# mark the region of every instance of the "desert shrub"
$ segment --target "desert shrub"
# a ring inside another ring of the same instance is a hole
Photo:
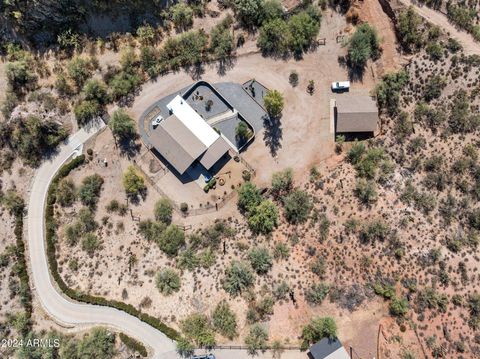
[[[148,353],[147,350],[144,345],[140,342],[128,336],[123,333],[120,333],[119,336],[122,342],[130,349],[138,353],[143,357],[147,357]]]
[[[394,297],[395,295],[395,287],[393,284],[387,283],[378,282],[373,285],[373,289],[375,293],[376,294],[386,299],[390,299]]]
[[[400,41],[404,50],[408,52],[412,52],[416,50],[422,46],[423,40],[423,35],[420,27],[422,23],[421,17],[417,14],[414,8],[411,6],[406,10],[402,11],[399,16],[398,21],[397,27]]]
[[[115,334],[110,332],[104,328],[95,328],[76,345],[76,354],[80,358],[86,358],[113,359],[117,354],[115,347]]]
[[[361,178],[357,180],[355,190],[355,194],[361,202],[366,205],[369,205],[377,201],[378,195],[375,184],[373,181]]]
[[[187,339],[182,337],[177,341],[176,346],[176,350],[179,355],[185,358],[191,357],[194,353],[195,346]]]
[[[365,145],[361,142],[356,141],[352,146],[348,152],[347,155],[347,159],[351,164],[356,165],[361,159],[365,153],[366,151]]]
[[[314,284],[309,288],[306,290],[305,295],[306,300],[310,303],[314,305],[320,305],[326,297],[328,295],[329,289],[330,289],[328,285],[321,283],[317,284]]]
[[[480,209],[474,209],[468,216],[468,221],[471,228],[476,230],[480,230]]]
[[[112,115],[108,123],[109,128],[112,130],[113,135],[122,141],[134,139],[136,135],[136,127],[134,122],[132,118],[122,109],[117,109]]]
[[[320,317],[316,317],[311,319],[307,325],[303,327],[302,333],[302,337],[303,341],[302,348],[308,348],[312,344],[324,338],[335,339],[337,334],[337,329],[336,324],[333,318],[329,317],[325,317],[321,318]]]
[[[360,233],[360,238],[362,242],[367,243],[375,241],[384,241],[390,233],[390,229],[389,225],[385,222],[381,220],[374,220],[362,226]]]
[[[154,78],[159,74],[158,59],[158,51],[152,46],[142,46],[140,50],[140,57],[139,59],[141,68],[144,72],[148,74],[148,76]]]
[[[195,31],[191,30],[176,37],[169,37],[165,42],[164,46],[159,55],[159,61],[167,67],[175,70],[181,67],[185,67],[200,63],[205,58],[208,41],[208,36],[202,31]]]
[[[179,249],[185,245],[185,235],[183,230],[179,227],[173,224],[171,224],[161,233],[157,240],[157,243],[160,249],[164,252],[169,256],[177,256]]]
[[[218,303],[214,310],[212,314],[212,320],[214,329],[222,335],[227,338],[231,340],[237,336],[237,321],[235,313],[231,309],[229,305],[226,301],[221,301],[223,302]]]
[[[358,26],[356,31],[349,41],[348,50],[348,61],[351,67],[359,69],[363,69],[370,58],[375,59],[379,57],[380,53],[379,39],[376,30],[367,23],[364,23]]]
[[[256,272],[258,274],[266,274],[271,268],[273,264],[272,258],[267,248],[261,247],[256,247],[251,250],[248,254],[248,259],[252,267]]]
[[[123,185],[127,196],[133,199],[137,199],[140,196],[144,197],[146,193],[147,187],[146,187],[144,179],[137,171],[134,166],[129,166],[123,176]]]
[[[313,206],[310,197],[306,192],[299,190],[295,190],[283,198],[284,209],[286,218],[289,223],[297,224],[306,222]]]
[[[114,75],[108,82],[109,89],[111,98],[116,101],[122,100],[127,97],[131,94],[139,87],[142,82],[142,79],[138,73],[134,72],[121,71]]]
[[[155,219],[168,225],[171,223],[172,219],[173,207],[169,199],[165,198],[163,198],[156,202],[154,210]]]
[[[396,114],[398,112],[400,99],[400,93],[403,87],[408,83],[409,78],[407,72],[403,70],[398,72],[385,75],[375,88],[374,92],[375,92],[377,99],[378,106],[382,109],[386,110],[390,115]]]
[[[206,316],[202,314],[196,313],[190,315],[179,324],[181,328],[183,333],[187,339],[193,342],[199,347],[212,347],[215,343],[215,336],[211,324]]]
[[[225,19],[213,28],[210,34],[211,39],[210,42],[210,51],[214,54],[217,59],[224,59],[230,57],[234,48],[234,37],[232,32],[230,28],[233,20],[228,14]]]
[[[396,296],[394,296],[389,306],[389,310],[392,315],[397,317],[401,317],[405,316],[408,311],[409,307],[408,301],[404,298],[400,298]]]
[[[271,191],[273,195],[277,198],[281,198],[281,197],[286,195],[292,190],[293,186],[293,172],[292,168],[288,168],[282,171],[273,173],[272,177],[271,186]]]
[[[226,292],[233,296],[240,294],[246,289],[250,288],[254,283],[254,275],[250,266],[246,263],[237,261],[233,261],[230,265],[225,272],[225,278],[223,282],[223,286]]]
[[[252,232],[259,234],[269,234],[278,224],[278,210],[276,205],[272,201],[268,200],[264,200],[253,210],[248,218],[248,224]]]
[[[163,223],[159,222],[155,222],[151,220],[147,220],[139,222],[139,226],[138,229],[140,234],[144,236],[144,238],[148,240],[149,241],[158,241],[158,240],[163,232],[166,228],[167,226]]]
[[[91,256],[101,247],[101,243],[97,236],[92,233],[88,233],[83,236],[81,243],[82,250],[86,252]]]
[[[237,204],[239,208],[242,212],[249,213],[253,212],[254,209],[259,205],[262,200],[260,193],[260,191],[253,183],[249,182],[245,182],[238,190],[238,200]]]
[[[468,305],[470,316],[470,318],[468,322],[471,327],[475,329],[479,328],[480,326],[480,295],[476,294],[473,294],[469,296],[468,301]]]
[[[480,116],[477,114],[472,114],[469,101],[467,92],[463,89],[455,92],[453,96],[453,100],[450,107],[449,126],[451,130],[455,133],[468,133],[473,131],[477,129],[480,125]]]
[[[285,281],[282,281],[274,287],[272,293],[275,299],[278,300],[283,300],[287,298],[287,294],[290,292],[290,288],[289,284]]]
[[[433,42],[428,44],[426,48],[426,52],[430,55],[430,58],[434,61],[438,61],[442,59],[444,53],[444,49],[442,45],[436,42]]]
[[[183,2],[179,2],[170,8],[171,19],[177,29],[181,30],[185,30],[191,27],[193,23],[193,9]]]
[[[8,210],[11,215],[20,216],[24,213],[25,203],[23,199],[18,193],[13,190],[8,190],[5,194],[1,195],[0,196],[0,200],[2,205]]]
[[[102,177],[98,174],[94,174],[84,178],[78,192],[79,198],[82,204],[91,208],[95,208],[98,202],[104,181]]]
[[[441,76],[437,75],[435,75],[430,77],[426,85],[426,88],[424,93],[424,97],[427,102],[429,102],[440,97],[443,89],[444,89],[447,84],[447,82],[445,78]]]
[[[6,137],[5,142],[9,144],[13,151],[18,154],[27,165],[34,167],[38,166],[44,156],[48,156],[68,135],[67,130],[57,122],[51,119],[43,120],[36,116],[31,115],[26,118],[17,118],[9,122],[8,126],[4,127]]]
[[[86,81],[92,74],[92,67],[90,62],[86,59],[78,57],[75,57],[67,63],[67,72],[69,76],[75,83],[78,88],[82,88],[83,85]]]
[[[75,117],[77,122],[79,126],[83,126],[96,117],[100,115],[101,111],[99,104],[95,101],[82,101],[75,105],[74,110]]]
[[[322,257],[317,257],[312,263],[310,267],[311,271],[319,277],[322,278],[325,276],[326,270],[326,263],[324,258]]]
[[[275,245],[273,253],[275,259],[278,260],[283,260],[288,259],[288,258],[290,254],[290,250],[286,243],[282,242],[280,242]]]
[[[101,105],[105,105],[109,102],[109,98],[106,86],[104,83],[96,79],[89,79],[85,84],[82,90],[82,94],[83,98],[87,101],[94,101]]]
[[[178,274],[174,270],[169,268],[165,268],[158,272],[156,276],[156,287],[163,295],[167,296],[179,291],[181,286],[181,280]]]
[[[189,248],[179,254],[177,262],[179,268],[184,269],[186,269],[192,271],[200,264],[200,260],[196,254],[195,251],[190,248]]]
[[[74,184],[72,180],[64,179],[59,182],[56,193],[56,200],[62,207],[66,207],[71,206],[75,202],[76,198],[76,189]]]
[[[266,330],[257,324],[250,328],[249,334],[245,337],[245,343],[247,346],[249,354],[254,355],[259,350],[265,350],[267,345],[268,338],[268,334]]]
[[[5,65],[5,74],[7,78],[8,83],[10,87],[13,92],[18,93],[28,90],[34,89],[37,83],[37,79],[36,75],[32,72],[29,64],[26,60],[22,59],[17,61],[9,62]]]
[[[446,312],[447,307],[448,303],[448,297],[444,294],[438,293],[433,287],[428,287],[418,292],[415,302],[417,307],[417,312],[422,313],[426,308],[434,310],[438,310],[442,312]]]

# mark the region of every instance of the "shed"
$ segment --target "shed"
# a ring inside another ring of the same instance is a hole
[[[344,96],[340,96],[336,101],[336,132],[339,133],[362,132],[376,132],[378,121],[378,109],[375,101],[369,96],[356,96],[346,95]]]
[[[324,338],[319,341],[310,347],[308,354],[310,359],[350,359],[350,357],[345,349],[337,338],[332,339]]]

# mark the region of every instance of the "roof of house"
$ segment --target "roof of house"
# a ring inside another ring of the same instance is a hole
[[[339,97],[336,101],[337,117],[336,128],[336,132],[373,132],[377,129],[378,115],[378,109],[375,101],[369,96],[352,96],[347,95]]]
[[[181,122],[207,147],[211,146],[219,137],[219,134],[209,125],[206,122],[179,94],[167,105],[168,110],[176,116],[180,122]]]
[[[334,339],[324,338],[319,341],[310,347],[309,356],[313,359],[351,359],[347,352],[342,345],[340,341],[336,338]]]
[[[230,149],[230,146],[224,138],[220,136],[207,150],[199,159],[200,163],[208,170]]]
[[[229,144],[211,127],[178,95],[168,105],[173,114],[161,121],[159,125],[150,133],[150,141],[160,154],[182,175],[192,164],[197,158],[206,169],[211,168],[230,148]]]

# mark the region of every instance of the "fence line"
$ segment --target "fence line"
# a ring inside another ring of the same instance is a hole
[[[206,205],[196,208],[190,208],[186,211],[182,211],[182,210],[179,204],[170,198],[157,184],[150,176],[145,173],[141,166],[140,167],[136,161],[133,163],[134,167],[140,171],[149,183],[160,195],[169,199],[171,203],[174,210],[178,213],[185,218],[191,216],[195,216],[215,212],[222,208],[235,196],[236,192],[237,191],[233,190],[229,193],[225,195],[219,200],[212,203],[208,202]],[[252,178],[255,177],[256,173],[255,169],[242,157],[238,156],[241,163],[249,170],[252,175]],[[168,169],[162,167],[163,173],[162,178],[168,171]]]

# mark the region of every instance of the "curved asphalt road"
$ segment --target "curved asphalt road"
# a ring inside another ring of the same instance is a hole
[[[136,318],[126,313],[113,308],[76,303],[59,294],[52,282],[47,262],[44,233],[44,212],[48,187],[59,168],[75,153],[77,148],[105,126],[102,121],[101,124],[93,125],[88,129],[82,129],[70,137],[65,144],[60,147],[57,155],[50,160],[43,163],[35,174],[29,200],[27,224],[28,232],[28,247],[33,278],[34,289],[43,307],[50,315],[61,323],[75,325],[104,325],[112,327],[138,339],[151,348],[154,353],[154,358],[177,358],[174,342],[159,331]]]

